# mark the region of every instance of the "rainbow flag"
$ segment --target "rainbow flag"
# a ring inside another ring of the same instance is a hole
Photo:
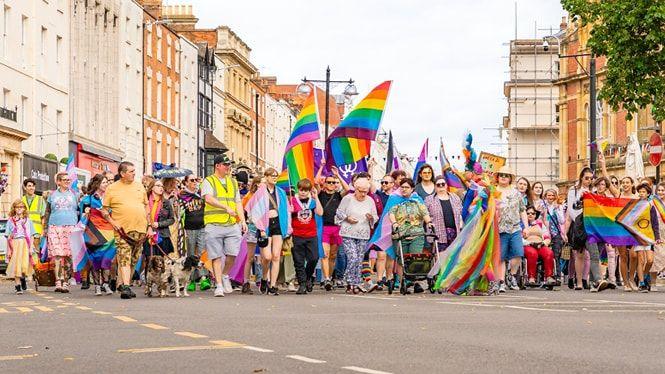
[[[654,230],[651,221],[651,213],[652,205],[650,201],[646,200],[639,200],[631,199],[616,217],[616,221],[621,224],[643,245],[651,245],[655,243],[655,239]]]
[[[583,198],[583,219],[584,225],[587,235],[587,240],[592,243],[604,242],[613,245],[621,246],[628,245],[640,245],[640,243],[624,226],[617,222],[616,218],[625,206],[630,203],[633,199],[621,198],[612,198],[589,193],[584,193]]]
[[[291,186],[295,186],[301,179],[308,179],[314,182],[314,146],[313,142],[320,138],[319,131],[317,108],[315,90],[312,91],[303,104],[303,107],[297,118],[286,147],[284,159],[288,172],[288,177]]]
[[[352,164],[369,155],[370,151],[371,141],[375,140],[385,108],[386,101],[392,81],[385,81],[376,87],[362,100],[353,109],[343,120],[337,128],[331,133],[326,141],[326,157],[327,167],[347,165]]]
[[[289,192],[290,188],[289,179],[288,169],[284,169],[280,174],[276,182],[276,186],[280,187],[282,189],[287,192]]]

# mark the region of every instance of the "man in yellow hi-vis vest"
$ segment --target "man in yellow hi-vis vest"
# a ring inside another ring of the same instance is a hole
[[[33,243],[37,248],[39,245],[39,239],[42,235],[43,231],[42,222],[42,218],[45,213],[46,204],[42,196],[36,195],[36,182],[33,178],[28,178],[23,181],[23,186],[25,194],[22,196],[22,200],[28,208],[28,212],[29,218],[32,222],[35,230]]]
[[[231,161],[225,154],[214,157],[214,174],[206,177],[202,185],[201,194],[205,202],[204,212],[205,240],[208,256],[212,261],[213,273],[217,284],[214,293],[216,297],[223,297],[225,293],[231,293],[233,289],[228,275],[239,252],[242,236],[247,230],[245,219],[237,182],[231,176]]]

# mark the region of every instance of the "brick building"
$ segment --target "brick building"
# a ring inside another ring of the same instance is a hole
[[[583,56],[576,58],[560,58],[559,79],[555,82],[559,89],[558,111],[560,127],[559,135],[560,149],[559,163],[560,167],[560,187],[568,186],[575,182],[581,169],[589,164],[589,79],[588,74],[590,57]],[[597,139],[609,143],[605,151],[609,173],[619,176],[624,175],[626,146],[629,134],[636,133],[641,146],[646,144],[656,124],[647,107],[633,114],[633,120],[627,120],[625,110],[613,111],[606,102],[598,99],[596,129]],[[590,53],[587,45],[591,29],[589,25],[582,27],[578,20],[567,25],[564,34],[560,37],[561,55],[565,56]],[[602,88],[605,75],[606,57],[600,56],[596,58],[598,90]],[[647,176],[655,176],[655,168],[648,166],[645,171]]]
[[[150,172],[152,163],[171,164],[179,164],[181,127],[180,118],[180,41],[177,33],[161,21],[161,1],[144,0],[144,116],[144,147],[146,170]]]

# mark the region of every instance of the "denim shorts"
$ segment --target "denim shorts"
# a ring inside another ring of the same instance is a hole
[[[500,233],[501,257],[502,261],[506,261],[518,257],[524,257],[523,240],[521,231],[517,231],[513,233]]]

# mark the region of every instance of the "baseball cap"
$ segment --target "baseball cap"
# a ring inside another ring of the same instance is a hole
[[[230,164],[233,162],[224,154],[218,154],[220,155],[216,155],[214,159],[214,165],[223,164]]]

